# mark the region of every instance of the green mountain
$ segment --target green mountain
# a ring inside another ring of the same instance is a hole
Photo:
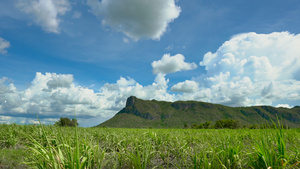
[[[218,104],[213,104],[204,102],[192,101],[181,101],[171,102],[151,100],[143,100],[132,96],[127,99],[126,106],[112,118],[97,126],[98,127],[107,127],[130,128],[145,128],[149,127],[154,128],[182,128],[186,123],[187,125],[203,123],[207,121],[215,121],[225,119],[231,119],[238,120],[241,125],[263,124],[270,123],[272,120],[277,123],[277,116],[281,123],[290,127],[300,127],[300,107],[298,106],[291,109],[285,108],[277,108],[269,106],[238,107],[230,107]]]

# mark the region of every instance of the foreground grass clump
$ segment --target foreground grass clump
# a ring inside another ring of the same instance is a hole
[[[21,125],[0,125],[0,167],[13,168],[79,168],[191,168],[271,168],[300,168],[300,129],[294,129],[284,130],[279,128],[275,129],[239,129],[235,130],[225,129],[208,129],[204,130],[188,129],[124,129],[102,128],[73,128],[69,127]],[[16,156],[7,154],[17,154],[20,161],[16,161],[10,166],[5,161],[13,160]]]

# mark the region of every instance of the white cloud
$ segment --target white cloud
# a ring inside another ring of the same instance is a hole
[[[178,17],[181,11],[180,7],[176,6],[174,0],[121,0],[123,1],[115,0],[103,0],[100,2],[97,0],[88,0],[87,3],[90,7],[93,13],[98,17],[102,19],[102,23],[109,26],[114,29],[123,33],[127,36],[131,38],[136,41],[142,38],[159,40],[168,27],[168,24]]]
[[[56,89],[60,87],[69,88],[71,85],[73,81],[73,75],[62,75],[52,74],[52,79],[47,82],[48,89],[53,90],[51,89]]]
[[[74,110],[79,120],[87,122],[85,119],[98,118],[106,119],[113,116],[117,112],[122,109],[125,105],[126,100],[129,96],[134,95],[143,99],[171,100],[174,98],[167,91],[168,85],[168,81],[163,74],[158,74],[155,79],[153,84],[147,86],[143,86],[136,82],[134,79],[121,77],[116,83],[111,84],[107,83],[100,88],[99,92],[90,89],[75,85],[73,81],[73,75],[65,74],[45,73],[47,74],[36,73],[36,76],[31,83],[30,87],[23,91],[18,91],[13,83],[8,83],[8,79],[4,78],[0,79],[0,122],[4,121],[25,123],[35,120],[35,116],[37,115],[46,122],[53,122],[60,117],[74,117]],[[14,117],[12,119],[6,117]],[[100,121],[94,123],[100,123]]]
[[[209,52],[205,54],[204,58],[200,65],[205,67],[207,74],[194,79],[202,85],[201,90],[209,91],[208,101],[220,103],[233,106],[244,106],[264,104],[270,105],[275,101],[279,101],[282,99],[295,100],[299,100],[300,85],[298,72],[300,71],[300,35],[294,35],[287,32],[275,32],[270,34],[262,34],[250,33],[240,34],[227,41],[214,53]]]
[[[32,117],[34,118],[28,117],[19,117],[5,116],[1,116],[0,114],[0,123],[9,124],[15,123],[20,124],[39,124],[39,122],[37,118],[38,117]],[[43,124],[53,124],[59,120],[59,118],[43,118],[41,122]]]
[[[5,85],[6,79],[3,79],[0,85],[0,113],[4,115],[13,115],[21,117],[31,117],[37,115],[44,117],[56,117],[65,115],[72,116],[74,113],[74,108],[79,117],[88,116],[94,116],[99,115],[99,111],[95,109],[98,107],[97,101],[98,97],[93,90],[74,85],[72,75],[58,75],[54,73],[47,73],[44,75],[40,73],[37,73],[35,78],[32,82],[30,87],[23,91],[17,91],[13,84]]]
[[[53,33],[60,33],[59,24],[61,21],[59,17],[59,16],[63,16],[66,12],[70,10],[70,5],[68,0],[18,0],[17,7],[22,11],[30,15],[34,18],[34,20],[38,25],[42,26],[45,31]]]
[[[7,48],[11,47],[10,46],[10,43],[6,40],[0,37],[0,54],[6,54],[7,52]]]
[[[116,110],[119,110],[124,107],[127,98],[132,95],[142,99],[147,99],[166,100],[171,101],[173,100],[173,96],[167,93],[168,84],[169,80],[164,78],[166,77],[162,74],[158,74],[155,79],[153,84],[152,85],[144,86],[141,85],[134,80],[130,78],[125,78],[121,77],[115,84],[110,84],[108,83],[103,86],[100,90],[100,97],[107,109],[110,109],[115,111],[112,113],[116,113]]]
[[[0,114],[0,123],[10,124],[12,120],[12,117],[8,116],[1,116]]]
[[[198,66],[194,63],[187,63],[184,61],[185,59],[184,55],[178,54],[174,56],[170,56],[170,54],[165,54],[162,58],[161,60],[155,61],[152,62],[153,72],[155,74],[161,73],[165,74],[172,73],[180,71],[190,70],[198,68],[196,67]]]
[[[268,80],[287,79],[294,78],[294,72],[299,71],[300,53],[300,35],[294,35],[287,32],[277,32],[269,34],[259,34],[253,33],[241,34],[232,38],[231,40],[227,41],[219,48],[217,52],[213,54],[210,52],[205,55],[203,61],[199,64],[207,70],[208,75],[224,72],[229,70],[232,76],[237,76],[242,75],[250,77],[254,81]]]
[[[283,108],[287,108],[291,109],[293,107],[287,104],[279,104],[274,107],[279,107],[277,108],[281,107]]]
[[[178,92],[188,93],[197,92],[198,90],[198,85],[195,81],[187,80],[184,82],[182,82],[178,83],[171,87],[171,91]]]

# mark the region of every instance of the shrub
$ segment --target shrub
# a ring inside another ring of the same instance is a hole
[[[217,129],[227,128],[232,129],[237,129],[239,125],[238,126],[238,122],[237,120],[229,119],[225,119],[221,120],[216,121],[215,125],[214,123],[214,128]]]
[[[75,127],[76,124],[78,126],[79,125],[77,121],[77,119],[72,119],[72,120],[67,117],[64,118],[60,118],[60,120],[59,121],[55,123],[55,125],[63,127],[67,126],[68,127]]]

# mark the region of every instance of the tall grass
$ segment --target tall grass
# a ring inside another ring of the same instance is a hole
[[[276,127],[272,134],[270,130],[260,130],[260,134],[258,139],[255,143],[254,150],[255,148],[254,152],[251,157],[250,155],[251,161],[251,163],[252,167],[257,168],[264,168],[268,169],[273,168],[292,168],[296,167],[299,163],[299,159],[297,155],[299,149],[299,145],[295,150],[296,152],[294,156],[288,153],[293,153],[290,151],[288,151],[287,147],[288,143],[286,137],[286,133],[282,126],[281,126],[279,120],[277,126],[274,124]],[[288,145],[293,147],[293,144]],[[296,139],[299,140],[300,138]]]
[[[92,140],[88,142],[84,141],[80,142],[79,139],[77,125],[74,129],[74,138],[72,135],[65,135],[66,129],[72,129],[74,128],[65,128],[49,126],[44,126],[40,124],[37,128],[41,131],[36,139],[31,135],[23,134],[29,141],[27,145],[28,149],[32,152],[32,156],[28,158],[28,162],[26,162],[27,165],[38,168],[48,168],[57,169],[70,168],[74,169],[95,168],[101,168],[105,153],[99,149],[97,145],[93,144]]]
[[[0,140],[1,150],[9,150],[18,149],[26,151],[32,155],[24,157],[26,165],[33,168],[52,168],[56,169],[69,168],[75,169],[86,168],[193,168],[197,169],[216,168],[226,168],[230,169],[245,168],[300,168],[300,129],[294,129],[287,130],[280,127],[276,129],[240,129],[236,130],[224,129],[219,130],[211,129],[206,130],[184,129],[123,129],[101,128],[60,127],[43,125],[33,126],[16,125],[0,125]]]

